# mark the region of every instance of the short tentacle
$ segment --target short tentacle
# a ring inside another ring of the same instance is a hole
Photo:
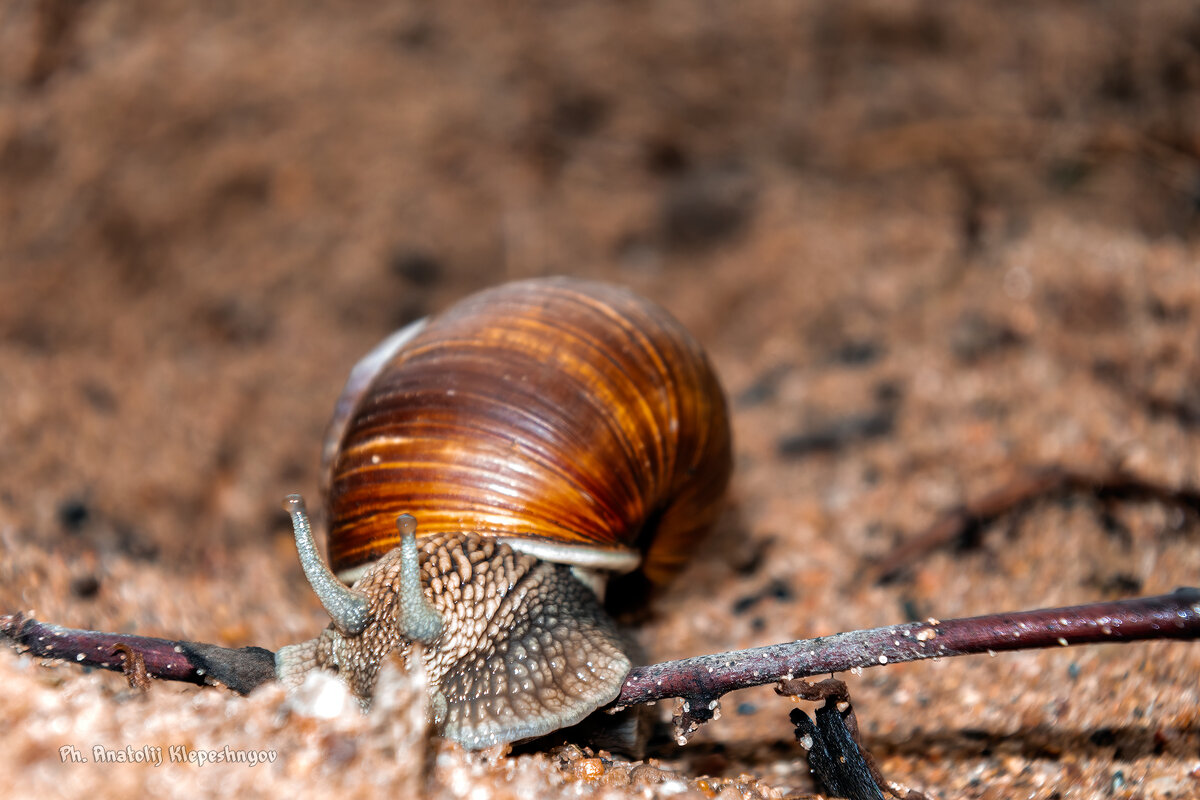
[[[396,519],[400,534],[401,568],[396,618],[397,630],[408,639],[430,645],[442,631],[443,619],[425,596],[421,587],[418,551],[415,536],[417,523],[413,515],[403,514]]]

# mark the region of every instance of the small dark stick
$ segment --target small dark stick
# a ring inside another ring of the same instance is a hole
[[[140,661],[145,675],[156,678],[205,685],[218,682],[241,694],[246,694],[259,685],[274,679],[274,653],[260,647],[226,648],[209,644],[66,628],[32,619],[19,614],[0,616],[0,635],[9,639],[18,650],[37,657],[55,659],[129,674],[128,663]]]
[[[835,797],[843,797],[852,800],[883,800],[885,794],[901,800],[928,800],[923,793],[888,781],[863,743],[856,716],[846,683],[833,677],[814,683],[796,679],[784,682],[775,689],[777,694],[815,702],[824,700],[824,705],[816,710],[815,722],[799,709],[793,709],[790,715],[798,742],[807,750],[810,768],[825,792]]]

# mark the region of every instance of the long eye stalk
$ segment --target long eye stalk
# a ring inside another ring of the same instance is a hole
[[[349,588],[336,577],[323,560],[316,546],[303,499],[299,494],[291,494],[284,499],[283,508],[291,516],[299,558],[304,572],[321,603],[340,632],[349,636],[358,636],[370,622],[369,604],[366,596]]]

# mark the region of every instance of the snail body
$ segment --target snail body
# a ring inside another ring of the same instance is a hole
[[[369,702],[380,663],[394,649],[408,660],[417,641],[429,679],[435,722],[443,734],[471,749],[532,737],[574,724],[615,697],[630,666],[624,643],[601,602],[607,575],[639,570],[651,584],[662,584],[676,573],[717,514],[731,467],[730,436],[723,393],[701,348],[667,312],[625,290],[601,283],[559,278],[511,283],[476,295],[387,339],[353,370],[330,426],[323,459],[331,570],[304,554],[312,539],[298,499],[290,502],[302,564],[335,623],[314,640],[279,650],[277,672],[285,683],[296,684],[313,668],[336,670],[364,703]]]

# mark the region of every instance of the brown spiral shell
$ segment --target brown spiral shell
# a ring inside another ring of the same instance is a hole
[[[399,349],[377,351],[348,383],[332,426],[326,453],[330,561],[335,572],[347,575],[397,546],[396,516],[407,512],[418,519],[420,535],[465,531],[499,538],[549,560],[627,570],[642,556],[641,567],[649,581],[661,583],[679,569],[698,536],[716,516],[731,469],[731,442],[724,395],[702,350],[682,326],[662,309],[624,289],[597,282],[558,278],[510,283],[469,297],[401,337]]]

